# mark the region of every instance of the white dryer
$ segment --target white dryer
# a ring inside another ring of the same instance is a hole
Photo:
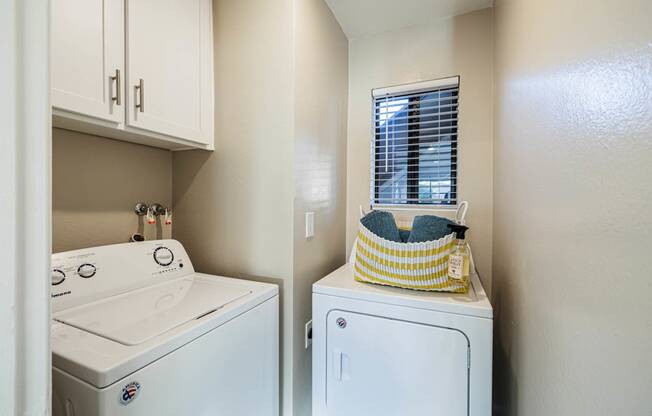
[[[57,416],[214,415],[278,415],[278,287],[274,285],[196,273],[182,245],[173,239],[106,246],[59,253],[52,255],[52,311],[53,414]]]
[[[351,264],[346,264],[313,285],[313,416],[358,416],[362,415],[385,416],[490,416],[492,391],[492,343],[493,309],[476,274],[472,276],[471,287],[467,294],[454,294],[416,291],[362,283],[354,281]]]

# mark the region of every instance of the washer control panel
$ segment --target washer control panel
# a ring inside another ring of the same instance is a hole
[[[163,280],[173,279],[194,273],[194,269],[182,245],[177,240],[155,240],[148,241],[111,245],[52,254],[51,295],[54,312],[135,289],[158,283]]]
[[[61,286],[59,289],[63,287],[64,282],[70,283],[74,279],[89,279],[97,275],[98,270],[97,263],[93,253],[87,253],[79,256],[75,256],[67,261],[58,260],[55,265],[54,257],[64,253],[59,253],[53,256],[53,259],[51,275],[51,283],[53,294],[55,290],[55,286]]]

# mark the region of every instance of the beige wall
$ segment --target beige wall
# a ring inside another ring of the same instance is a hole
[[[467,223],[471,228],[469,235],[477,267],[487,291],[491,292],[492,146],[492,54],[492,9],[485,9],[476,12],[383,34],[351,40],[349,46],[349,100],[347,166],[347,250],[351,248],[357,232],[360,205],[369,208],[370,190],[371,89],[375,88],[457,75],[461,76],[459,108],[459,200],[468,200],[470,204]],[[400,220],[410,219],[417,211],[396,211]],[[450,216],[455,212],[441,210],[432,212],[437,215]]]
[[[537,1],[533,0],[496,1],[495,109],[496,113],[494,176],[494,286],[493,301],[496,313],[495,366],[496,414],[539,416],[610,415],[649,416],[652,411],[652,303],[650,294],[652,261],[647,241],[652,233],[652,192],[650,186],[652,169],[652,2],[645,0],[603,0],[595,3],[576,0]]]
[[[184,244],[200,270],[261,276],[285,280],[291,275],[292,263],[293,134],[292,93],[292,29],[291,0],[284,0],[275,4],[258,0],[229,1],[219,0],[214,2],[215,106],[215,152],[195,151],[176,152],[173,157],[174,177],[175,236]]]
[[[171,226],[160,225],[147,225],[143,218],[135,215],[133,209],[137,202],[159,203],[170,207],[172,191],[171,169],[172,165],[171,155],[169,151],[58,129],[52,129],[52,191],[53,213],[52,250],[56,252],[101,245],[127,242],[132,234],[138,231],[145,234],[148,239],[170,238]]]
[[[294,415],[309,415],[311,411],[311,349],[304,349],[304,324],[311,319],[312,284],[345,262],[346,131],[348,60],[348,41],[327,5],[321,0],[295,0],[295,133],[294,162],[295,173],[293,302],[294,314]],[[315,236],[310,239],[305,239],[305,212],[315,212]]]

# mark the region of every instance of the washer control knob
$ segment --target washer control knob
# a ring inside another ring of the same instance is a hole
[[[156,263],[162,266],[168,266],[173,263],[174,257],[173,252],[167,247],[162,246],[155,249],[153,255],[154,259]]]
[[[96,273],[96,268],[93,264],[87,263],[86,263],[79,266],[77,272],[80,277],[84,278],[88,278],[93,277]]]
[[[52,286],[61,284],[65,279],[66,277],[65,273],[61,270],[57,269],[53,269],[52,271],[51,278],[51,282]]]

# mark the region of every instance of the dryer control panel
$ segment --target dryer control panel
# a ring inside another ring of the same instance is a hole
[[[150,241],[109,245],[52,254],[51,293],[53,312],[58,311],[161,282],[178,278],[194,273],[194,269],[183,246],[177,240],[154,240]]]

